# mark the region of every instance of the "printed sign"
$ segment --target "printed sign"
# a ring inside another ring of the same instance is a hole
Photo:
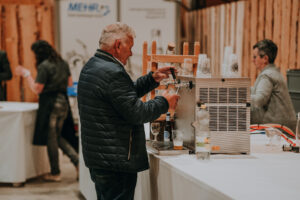
[[[60,45],[60,51],[63,57],[69,64],[71,71],[73,81],[77,82],[82,68],[85,63],[95,52],[98,47],[98,42],[102,29],[107,25],[117,21],[117,0],[61,0],[59,3],[59,23]]]

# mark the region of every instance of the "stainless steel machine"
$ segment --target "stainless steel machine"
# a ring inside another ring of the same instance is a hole
[[[176,128],[184,131],[184,146],[194,150],[195,146],[195,130],[190,124],[196,120],[196,111],[197,107],[196,102],[199,100],[206,105],[210,115],[210,121],[209,125],[211,134],[211,141],[212,153],[241,153],[250,154],[250,78],[198,78],[183,76],[177,76],[181,83],[177,84],[178,93],[181,97],[176,108]]]

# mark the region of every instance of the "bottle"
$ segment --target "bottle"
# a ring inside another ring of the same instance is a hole
[[[171,136],[172,132],[172,128],[170,118],[170,112],[167,112],[166,115],[166,121],[164,133],[164,142],[168,142],[167,143],[171,141],[172,141],[172,134]]]
[[[206,111],[206,106],[203,104],[199,105],[198,106],[198,110],[196,116],[196,121],[195,126],[196,130],[195,139],[195,151],[197,159],[208,160],[210,159],[211,148],[210,143],[210,139],[209,120],[209,114],[207,110]]]

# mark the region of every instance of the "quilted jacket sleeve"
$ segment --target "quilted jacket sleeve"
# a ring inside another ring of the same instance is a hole
[[[155,82],[155,81],[152,76],[153,72],[149,72],[148,74],[139,78],[138,78],[136,82],[134,82],[134,86],[137,93],[138,97],[142,97],[143,96],[147,93],[159,86],[159,83]]]
[[[167,101],[164,97],[160,96],[156,97],[152,100],[145,102],[141,101],[139,97],[143,95],[146,91],[152,88],[155,88],[156,85],[146,80],[150,78],[146,76],[138,80],[136,84],[133,83],[126,73],[119,71],[114,74],[111,82],[108,89],[108,93],[110,101],[113,107],[120,115],[125,120],[132,124],[140,124],[152,121],[158,118],[163,113],[167,112],[169,106]]]

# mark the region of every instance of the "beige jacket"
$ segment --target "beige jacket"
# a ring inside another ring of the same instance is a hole
[[[286,82],[279,70],[274,64],[268,64],[262,71],[256,79],[255,84],[251,91],[251,124],[257,124],[274,123],[281,124],[287,126],[293,130],[295,130],[296,122],[296,116],[291,100],[288,90]]]

